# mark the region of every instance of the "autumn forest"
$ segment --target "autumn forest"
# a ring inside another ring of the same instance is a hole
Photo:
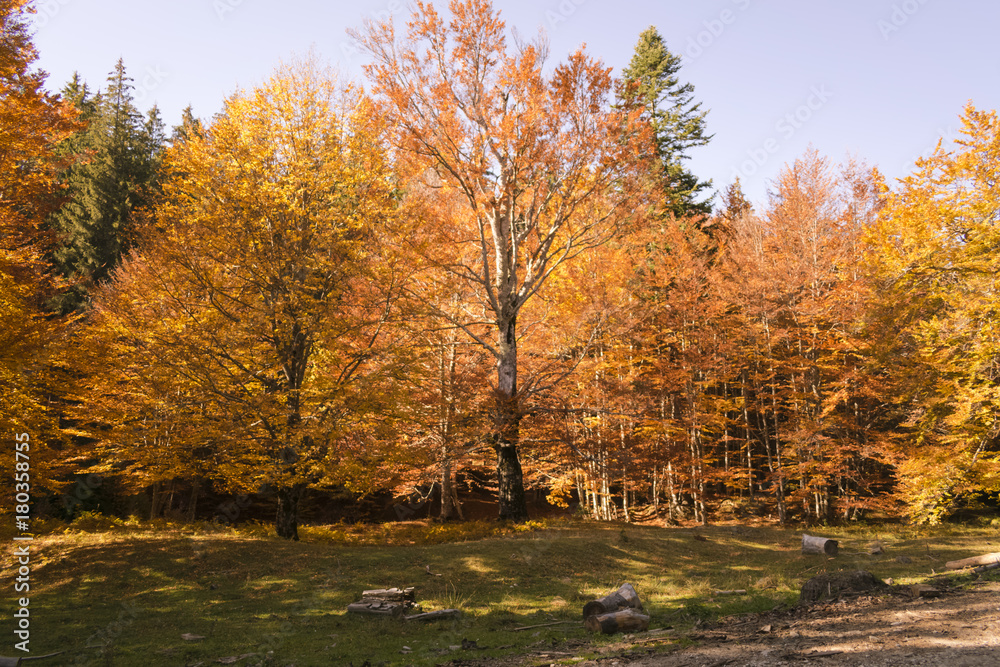
[[[30,435],[32,513],[67,518],[87,509],[218,520],[225,503],[266,503],[279,536],[297,540],[301,507],[377,500],[403,520],[432,500],[437,519],[461,520],[469,498],[488,499],[502,521],[525,522],[542,504],[598,520],[695,522],[753,516],[784,522],[820,523],[892,517],[929,524],[1000,501],[1000,121],[992,110],[960,108],[961,138],[918,159],[907,178],[893,183],[859,158],[838,162],[811,149],[784,167],[765,204],[750,203],[738,183],[706,183],[687,168],[690,155],[712,140],[708,113],[655,26],[638,35],[633,58],[619,76],[583,48],[561,60],[551,57],[543,37],[528,42],[511,32],[490,0],[451,0],[448,10],[419,2],[405,22],[369,21],[351,34],[368,56],[364,81],[345,81],[314,54],[281,65],[259,86],[234,93],[214,118],[198,118],[191,109],[169,130],[156,109],[138,110],[125,62],[112,63],[107,82],[68,81],[56,94],[35,63],[29,0],[0,0],[0,422],[7,453],[17,432]],[[0,463],[6,480],[16,473],[12,454]],[[4,508],[12,507],[16,489],[6,483]]]

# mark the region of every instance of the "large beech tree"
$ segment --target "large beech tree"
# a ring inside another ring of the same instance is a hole
[[[398,294],[399,267],[381,241],[399,218],[394,176],[381,143],[382,127],[358,91],[343,89],[317,65],[308,63],[280,68],[261,88],[231,97],[209,127],[179,139],[168,153],[165,199],[156,216],[159,229],[123,267],[97,304],[93,320],[114,358],[115,371],[97,380],[94,401],[113,428],[101,434],[108,465],[153,479],[188,474],[194,468],[233,490],[273,489],[277,496],[277,533],[297,540],[297,505],[307,486],[343,482],[346,475],[377,469],[380,455],[371,447],[378,428],[391,425],[385,405],[393,356],[386,351]]]
[[[428,248],[423,257],[439,273],[467,282],[477,299],[451,320],[494,357],[497,366],[491,442],[496,452],[500,519],[518,521],[527,520],[519,445],[519,427],[526,390],[518,381],[519,315],[561,265],[611,239],[623,220],[637,209],[634,194],[646,167],[640,167],[651,144],[638,110],[611,108],[615,84],[608,69],[579,50],[548,74],[544,72],[544,45],[507,45],[504,21],[487,0],[452,0],[448,22],[430,4],[417,1],[404,35],[397,35],[391,21],[372,22],[353,34],[374,59],[366,68],[382,112],[398,130],[397,142],[421,169],[424,191],[444,197],[457,196],[463,204],[450,221],[428,219],[427,223],[449,228],[448,242]],[[494,332],[488,339],[476,326],[486,320]]]

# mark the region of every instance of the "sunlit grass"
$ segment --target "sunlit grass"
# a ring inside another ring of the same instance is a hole
[[[253,653],[238,664],[281,665],[428,665],[549,649],[588,654],[612,647],[614,639],[590,636],[581,625],[582,604],[630,581],[639,592],[656,628],[672,627],[678,642],[695,622],[796,603],[801,583],[822,571],[862,568],[900,583],[917,582],[942,569],[944,561],[999,549],[995,529],[946,526],[932,529],[891,526],[860,526],[808,530],[840,540],[840,555],[834,559],[800,554],[801,531],[763,527],[721,526],[694,529],[609,525],[566,520],[513,527],[484,522],[442,525],[417,522],[364,526],[335,525],[303,528],[298,544],[279,540],[266,525],[233,528],[201,524],[109,520],[94,516],[69,526],[53,523],[32,544],[32,653],[68,651],[65,663],[166,665],[211,664],[220,659]],[[425,624],[345,614],[346,605],[358,599],[363,589],[414,586],[424,610],[459,608],[462,618]],[[878,540],[885,553],[870,556],[869,545]],[[11,582],[12,561],[5,559],[3,577]],[[522,631],[513,628],[559,622],[565,623]],[[723,595],[717,591],[746,589],[745,595]],[[203,638],[192,642],[181,638],[186,632]]]

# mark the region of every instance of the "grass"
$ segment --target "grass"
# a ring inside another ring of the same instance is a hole
[[[801,583],[823,570],[866,569],[902,584],[921,582],[949,560],[1000,549],[996,529],[948,526],[935,528],[856,527],[815,530],[842,543],[838,558],[800,555],[800,531],[767,527],[716,526],[694,530],[563,521],[510,529],[489,523],[426,525],[417,523],[304,528],[301,543],[281,541],[260,525],[237,530],[195,525],[116,521],[91,517],[70,527],[48,524],[31,545],[31,654],[67,651],[62,657],[39,664],[171,666],[205,664],[243,656],[238,665],[433,665],[514,655],[537,656],[540,665],[557,662],[567,654],[590,656],[620,648],[620,638],[588,635],[580,622],[581,606],[626,582],[634,584],[652,618],[651,628],[673,627],[666,650],[699,621],[795,604]],[[461,618],[423,623],[345,614],[346,604],[358,600],[363,589],[414,586],[423,609],[460,608]],[[866,546],[877,539],[887,546],[884,555],[869,556]],[[13,582],[15,565],[8,556],[3,562],[3,581]],[[747,595],[717,596],[719,590],[747,589]],[[517,632],[513,628],[557,622],[566,622]],[[183,634],[204,637],[189,642]]]

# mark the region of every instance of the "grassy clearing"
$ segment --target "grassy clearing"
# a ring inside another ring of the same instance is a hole
[[[841,540],[841,555],[833,559],[799,554],[801,532],[767,527],[717,526],[695,530],[571,522],[535,523],[526,529],[508,530],[487,522],[455,525],[387,524],[383,526],[305,528],[302,543],[287,543],[259,526],[237,531],[186,525],[100,522],[92,518],[92,526],[50,527],[32,545],[31,646],[33,655],[66,650],[62,664],[170,666],[205,664],[244,655],[238,665],[412,665],[423,666],[517,654],[534,655],[545,665],[567,657],[558,654],[590,655],[613,648],[615,639],[588,635],[580,622],[581,605],[627,581],[634,584],[653,618],[651,628],[672,627],[675,638],[701,620],[795,604],[801,583],[822,570],[863,568],[902,584],[920,582],[949,560],[1000,549],[995,528],[833,528],[815,532]],[[349,615],[344,610],[365,588],[414,586],[423,609],[461,608],[462,618],[423,624]],[[876,539],[887,545],[885,555],[868,556],[866,546]],[[718,596],[718,590],[748,589],[746,596]],[[558,621],[567,623],[523,631],[514,628]],[[6,558],[3,580],[13,581],[13,563]],[[186,632],[203,638],[192,642],[181,638]]]

